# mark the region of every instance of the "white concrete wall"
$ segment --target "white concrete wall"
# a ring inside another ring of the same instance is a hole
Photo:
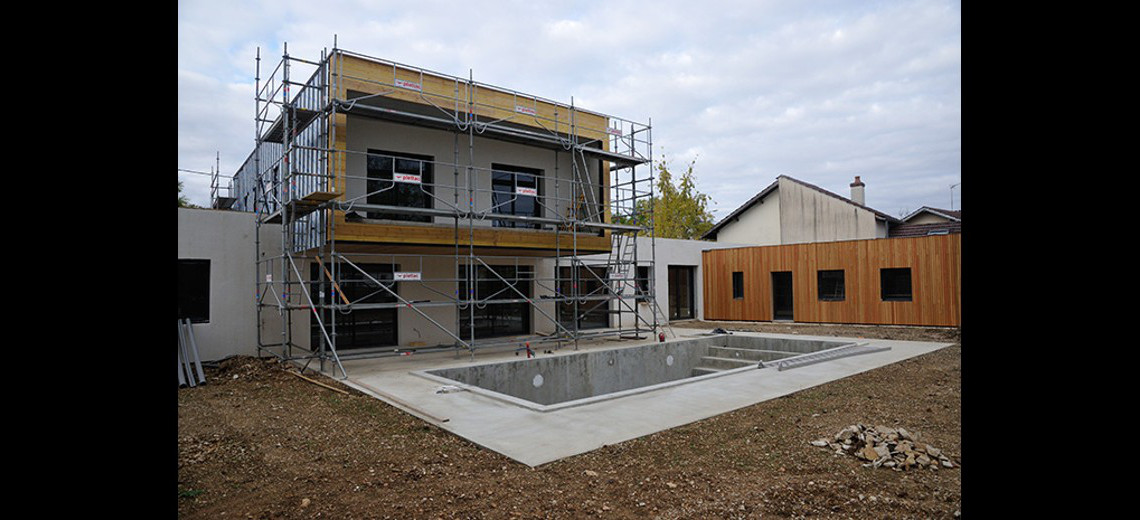
[[[884,220],[876,220],[876,227],[875,238],[889,238],[889,224]]]
[[[178,258],[210,259],[210,322],[193,325],[202,360],[217,360],[233,355],[256,355],[258,321],[255,300],[255,215],[246,212],[188,209],[178,209]],[[652,276],[664,321],[668,319],[668,266],[694,266],[694,316],[703,320],[702,250],[758,244],[712,242],[691,240],[656,239],[656,268]],[[453,295],[458,287],[454,281],[431,281],[458,278],[454,258],[436,257],[395,257],[357,255],[348,257],[355,263],[396,263],[400,271],[420,271],[427,282],[399,282],[396,293],[409,300],[441,300],[440,293]],[[401,347],[449,345],[455,341],[449,334],[415,311],[403,307],[397,311],[398,341]],[[260,325],[263,343],[278,343],[283,339],[279,313],[271,307],[262,309]],[[549,302],[530,309],[533,331],[540,333],[552,333],[556,329],[550,318],[557,318],[555,303]],[[309,348],[311,312],[296,311],[293,315],[292,337],[295,344]],[[280,254],[280,226],[264,225],[261,234],[263,256],[272,257]],[[454,334],[457,309],[451,305],[420,309]],[[552,258],[519,259],[519,265],[532,265],[539,280],[553,279],[555,262]],[[638,238],[639,258],[647,262],[651,253],[649,237]],[[652,307],[639,303],[638,312],[644,319],[652,324]],[[552,292],[535,283],[531,293],[535,299]],[[514,259],[486,259],[490,265],[515,265]],[[298,268],[304,277],[308,277],[310,266],[300,261]],[[279,277],[280,263],[271,267],[275,280]],[[592,255],[593,260],[604,261],[607,255]],[[264,301],[274,303],[273,297],[268,295]],[[632,326],[632,318],[628,316],[626,326]],[[553,281],[544,281],[544,285],[553,286]],[[303,299],[294,295],[295,304]]]
[[[771,245],[822,242],[861,239],[884,238],[888,236],[887,224],[877,219],[875,213],[785,178],[780,177],[776,190],[735,218],[717,232],[717,242],[756,245]]]
[[[785,178],[779,178],[778,195],[780,200],[781,244],[825,242],[860,239],[872,239],[878,237],[880,231],[874,213]]]
[[[776,193],[770,193],[767,197],[736,217],[736,221],[728,224],[717,232],[716,241],[720,243],[729,243],[759,245],[777,245],[781,243],[781,226],[780,199]]]
[[[670,312],[668,301],[669,287],[668,266],[686,266],[693,267],[694,319],[703,319],[703,303],[704,297],[702,256],[701,252],[705,250],[748,246],[761,244],[715,242],[707,241],[657,238],[652,242],[649,237],[639,237],[637,246],[639,263],[647,265],[651,258],[655,259],[652,280],[654,291],[659,308],[658,323],[667,323]],[[638,314],[645,323],[653,323],[653,308],[646,302],[637,303]],[[633,327],[635,318],[629,314],[621,314],[621,323],[622,327]],[[583,260],[605,261],[608,255],[589,255]],[[616,301],[611,305],[611,309],[625,309]]]
[[[180,259],[210,259],[210,283],[209,322],[192,325],[201,360],[217,360],[233,355],[256,355],[255,257],[255,214],[244,212],[178,208],[177,253]],[[280,249],[278,226],[263,227],[263,246],[274,249]],[[275,327],[280,330],[280,322],[276,320]]]

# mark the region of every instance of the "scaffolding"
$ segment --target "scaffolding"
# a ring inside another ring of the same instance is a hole
[[[314,62],[289,55],[287,43],[281,58],[264,78],[260,48],[256,56],[255,149],[235,174],[225,200],[214,204],[256,213],[255,252],[258,353],[309,364],[314,359],[340,377],[348,377],[341,360],[443,350],[474,353],[478,349],[553,344],[556,350],[588,338],[607,336],[627,338],[657,333],[663,321],[654,293],[653,168],[651,125],[606,115],[523,93],[462,78],[339,49],[335,44]],[[369,312],[412,313],[441,332],[446,341],[431,345],[414,342],[348,350],[343,324]],[[349,121],[382,121],[403,132],[431,131],[434,139],[452,138],[450,161],[383,150],[385,143],[350,146],[347,131]],[[413,247],[388,241],[366,242],[342,230],[360,224],[405,226],[412,234],[451,233],[448,241]],[[494,164],[513,162],[498,149],[489,151],[495,163],[481,167],[475,158],[493,141],[552,155],[553,172],[533,171]],[[481,336],[480,312],[492,305],[514,305],[524,314],[522,334]],[[543,245],[539,248],[499,247],[480,239],[488,230],[519,232]],[[299,312],[310,316],[307,348],[295,339]],[[280,337],[262,329],[269,315],[280,319]],[[639,251],[638,236],[648,236],[649,251]]]

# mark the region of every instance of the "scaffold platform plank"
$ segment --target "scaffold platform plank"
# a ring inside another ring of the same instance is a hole
[[[269,215],[265,222],[272,223],[281,223],[283,213],[289,215],[291,219],[295,219],[310,213],[326,202],[341,197],[342,193],[317,191],[295,200],[288,203],[281,209]]]

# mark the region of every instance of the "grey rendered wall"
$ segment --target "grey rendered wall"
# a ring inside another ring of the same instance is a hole
[[[365,153],[371,149],[431,156],[436,163],[434,167],[434,184],[451,186],[457,183],[462,188],[466,187],[465,167],[470,163],[481,170],[476,174],[475,182],[477,190],[476,209],[484,212],[491,207],[491,178],[489,170],[494,163],[540,169],[543,173],[540,201],[545,206],[544,217],[554,218],[557,212],[565,213],[573,200],[568,182],[573,176],[571,155],[564,151],[558,153],[555,161],[556,151],[479,137],[474,141],[474,160],[472,164],[468,135],[458,135],[459,156],[455,154],[457,141],[454,133],[438,130],[350,116],[348,120],[347,147],[351,152],[346,157],[348,176],[346,184],[347,199],[366,195],[367,159]],[[448,204],[455,205],[455,190],[449,187],[436,186],[434,190],[434,206],[438,209],[449,209]],[[586,160],[590,183],[598,184],[598,160]],[[435,217],[434,222],[442,224],[453,224],[449,217]],[[476,226],[491,226],[491,220],[476,221]],[[459,207],[466,209],[466,200],[459,200]],[[458,181],[455,176],[455,164],[459,164]],[[555,171],[560,182],[555,182]]]
[[[256,342],[255,269],[254,214],[246,212],[179,208],[177,220],[177,254],[180,259],[210,259],[210,279],[209,322],[192,325],[200,357],[204,360],[217,360],[233,355],[256,355]],[[263,249],[274,250],[280,247],[278,226],[264,226],[262,230]],[[274,330],[280,336],[280,322],[270,315],[271,322],[265,324],[266,330]]]
[[[783,178],[781,178],[778,190],[780,208],[781,244],[807,243],[876,238],[879,233],[874,213]]]
[[[781,226],[780,197],[776,194],[770,194],[738,216],[734,217],[735,221],[724,226],[717,232],[716,241],[724,244],[776,245],[781,243]]]

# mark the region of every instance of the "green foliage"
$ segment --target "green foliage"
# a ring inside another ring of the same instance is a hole
[[[187,489],[183,490],[179,490],[179,498],[194,498],[201,494],[205,493],[205,490]]]
[[[183,185],[182,181],[178,181],[178,207],[183,208],[203,209],[202,207],[189,202],[189,200],[186,196],[182,194],[183,189]]]
[[[182,181],[178,180],[178,207],[184,208],[191,207],[188,199],[186,196],[182,195],[183,185]]]
[[[639,201],[636,206],[635,215],[622,215],[614,217],[616,223],[653,227],[656,237],[683,239],[698,239],[714,225],[713,216],[708,210],[708,205],[712,200],[709,195],[701,193],[696,189],[694,171],[695,159],[690,163],[676,185],[673,180],[673,174],[669,171],[666,160],[662,159],[656,164],[657,174],[652,210],[652,223],[650,222],[649,199]]]

